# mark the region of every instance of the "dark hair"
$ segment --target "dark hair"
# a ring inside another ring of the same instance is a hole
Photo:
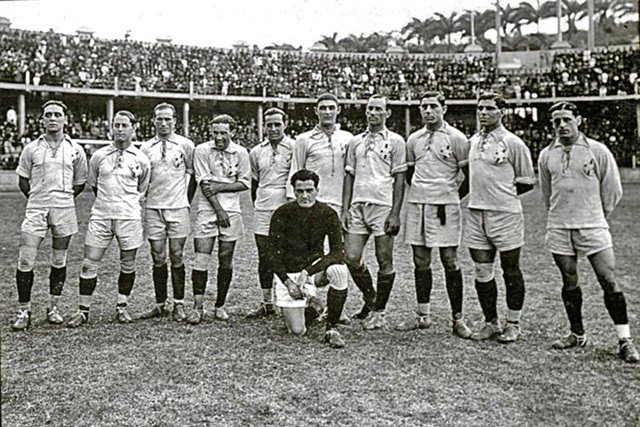
[[[328,93],[324,93],[319,96],[318,97],[316,101],[316,106],[322,101],[332,101],[336,103],[336,105],[340,105],[338,99],[334,94],[330,93],[326,92]]]
[[[159,104],[154,107],[154,117],[156,116],[158,111],[161,110],[171,110],[173,114],[173,115],[175,119],[176,114],[176,110],[174,106],[173,105],[169,103],[164,102]]]
[[[58,106],[62,108],[65,115],[67,115],[67,111],[68,109],[66,105],[61,101],[57,100],[49,100],[42,105],[42,110],[44,113],[44,109],[49,106],[53,105]]]
[[[136,125],[138,122],[134,114],[127,110],[121,110],[117,112],[113,115],[114,120],[117,116],[123,116],[129,118],[130,121],[132,125]]]
[[[389,107],[389,101],[387,97],[383,95],[379,94],[375,94],[369,97],[369,100],[376,99],[383,99],[385,102],[385,109],[388,109]]]
[[[427,98],[433,98],[437,100],[440,104],[441,106],[445,106],[446,100],[446,98],[444,94],[440,91],[427,91],[421,96],[420,101]]]
[[[504,98],[499,94],[495,92],[482,92],[479,96],[478,101],[487,100],[494,101],[496,105],[499,109],[503,109],[506,108],[506,102]]]
[[[576,118],[579,114],[577,106],[574,103],[565,101],[561,101],[556,103],[551,106],[549,112],[552,113],[556,111],[565,110],[571,111]]]
[[[226,124],[230,127],[229,128],[230,131],[234,131],[236,127],[236,121],[230,115],[226,114],[222,114],[214,117],[211,122],[211,125],[220,124]]]
[[[274,107],[267,109],[263,114],[263,118],[265,119],[269,116],[278,114],[282,115],[283,121],[287,123],[288,118],[287,114],[281,109],[276,107]]]
[[[316,190],[318,188],[320,179],[318,175],[314,172],[309,170],[304,169],[300,169],[291,176],[290,182],[292,186],[295,190],[295,183],[298,181],[304,181],[313,180]]]

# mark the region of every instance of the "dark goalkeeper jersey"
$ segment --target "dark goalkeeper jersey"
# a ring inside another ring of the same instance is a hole
[[[286,273],[300,272],[305,269],[310,276],[324,270],[330,265],[344,263],[344,246],[339,218],[333,209],[321,202],[317,202],[310,208],[302,208],[294,201],[281,206],[273,214],[270,224],[270,248],[274,266],[274,271],[284,284],[287,277]],[[328,236],[330,250],[328,254],[324,254],[324,244],[325,236]]]

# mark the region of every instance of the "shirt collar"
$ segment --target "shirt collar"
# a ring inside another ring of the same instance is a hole
[[[60,144],[67,142],[68,144],[72,144],[71,139],[67,134],[63,134],[63,138]],[[39,136],[38,140],[44,143],[48,143],[47,144],[49,143],[47,142],[44,134],[43,134]]]
[[[448,132],[448,125],[446,121],[443,121],[440,127],[434,131],[429,130],[426,126],[421,129],[422,132],[419,136],[421,137],[431,132],[436,133],[443,133],[447,134]]]
[[[283,145],[287,142],[288,142],[289,139],[290,138],[285,135],[282,139],[282,140],[278,142],[277,146]],[[267,139],[266,139],[258,145],[262,146],[260,147],[265,147],[269,145],[270,143],[271,142]]]
[[[120,151],[115,145],[116,144],[112,141],[108,147],[107,154],[107,155]],[[131,145],[122,151],[126,151],[130,153],[135,154],[135,148],[132,142]]]
[[[579,146],[588,147],[589,145],[587,140],[584,134],[580,133],[577,139],[572,145],[573,146]],[[563,148],[564,146],[559,140],[558,138],[555,138],[552,143],[550,148],[552,149],[559,148]]]
[[[365,138],[370,135],[381,135],[383,139],[383,140],[387,140],[389,135],[389,131],[385,126],[383,129],[377,132],[370,132],[369,129],[365,130],[364,135]]]
[[[506,133],[506,128],[501,124],[491,131],[487,133],[483,131],[479,132],[481,137],[486,137],[491,136],[497,139],[505,133]]]
[[[317,125],[312,129],[311,138],[314,139],[318,139],[318,137],[327,136],[331,136],[339,130],[340,130],[340,124],[336,123],[334,128],[332,132],[330,134],[326,132]]]
[[[232,140],[230,143],[224,150],[218,150],[215,146],[215,142],[210,140],[209,145],[211,150],[215,152],[217,152],[236,153],[238,150],[237,146]]]
[[[177,142],[175,133],[173,133],[170,138],[166,139],[165,141],[178,145],[178,142]],[[153,139],[152,141],[152,145],[155,145],[163,141],[163,140],[156,135]]]

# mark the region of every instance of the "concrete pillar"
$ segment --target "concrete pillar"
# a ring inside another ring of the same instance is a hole
[[[24,134],[26,127],[26,104],[25,97],[24,93],[20,93],[18,96],[17,110],[18,120],[18,131],[19,135]]]
[[[256,120],[258,131],[258,142],[264,141],[263,140],[263,108],[262,104],[258,104],[257,113],[257,120]]]
[[[190,105],[188,101],[183,102],[183,133],[185,137],[189,138],[189,123],[190,109]]]
[[[587,0],[588,20],[588,37],[587,46],[588,50],[593,52],[595,48],[595,37],[594,14],[594,0]]]
[[[114,113],[114,99],[110,97],[110,98],[107,99],[106,109],[107,115],[107,121],[110,125],[111,124],[113,119]]]
[[[411,132],[411,128],[410,111],[411,106],[407,105],[405,109],[405,139],[409,139],[408,138]]]
[[[636,100],[636,113],[637,127],[636,142],[636,146],[640,144],[640,100]],[[633,160],[634,159],[633,163],[634,163],[633,167],[635,168],[636,167],[635,162],[636,159],[634,154]]]

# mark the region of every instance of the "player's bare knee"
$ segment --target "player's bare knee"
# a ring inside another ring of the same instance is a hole
[[[127,274],[134,273],[135,271],[135,258],[131,258],[131,259],[126,258],[120,260],[120,271],[123,273]]]
[[[306,332],[306,327],[303,322],[302,324],[291,324],[289,325],[289,329],[292,334],[296,336],[303,336]]]
[[[347,267],[343,264],[335,264],[328,267],[326,271],[326,275],[329,281],[329,286],[334,289],[339,290],[344,290],[348,288],[348,282],[349,272]]]
[[[494,279],[494,267],[493,263],[475,263],[475,270],[476,280],[480,282],[488,282]]]
[[[446,254],[441,254],[441,261],[445,270],[448,271],[457,271],[458,269],[457,257],[453,254],[454,255],[450,254],[444,255]]]
[[[34,246],[28,246],[24,245],[19,248],[18,270],[25,272],[29,272],[34,269],[38,248]]]
[[[51,258],[51,266],[57,268],[62,268],[66,266],[67,256],[67,250],[65,249],[52,249]]]
[[[597,277],[600,284],[605,294],[610,294],[620,292],[620,288],[615,279],[615,275],[612,273],[608,274],[598,274]]]
[[[170,254],[169,258],[172,266],[178,267],[182,265],[183,263],[183,256],[182,252],[178,254]]]

